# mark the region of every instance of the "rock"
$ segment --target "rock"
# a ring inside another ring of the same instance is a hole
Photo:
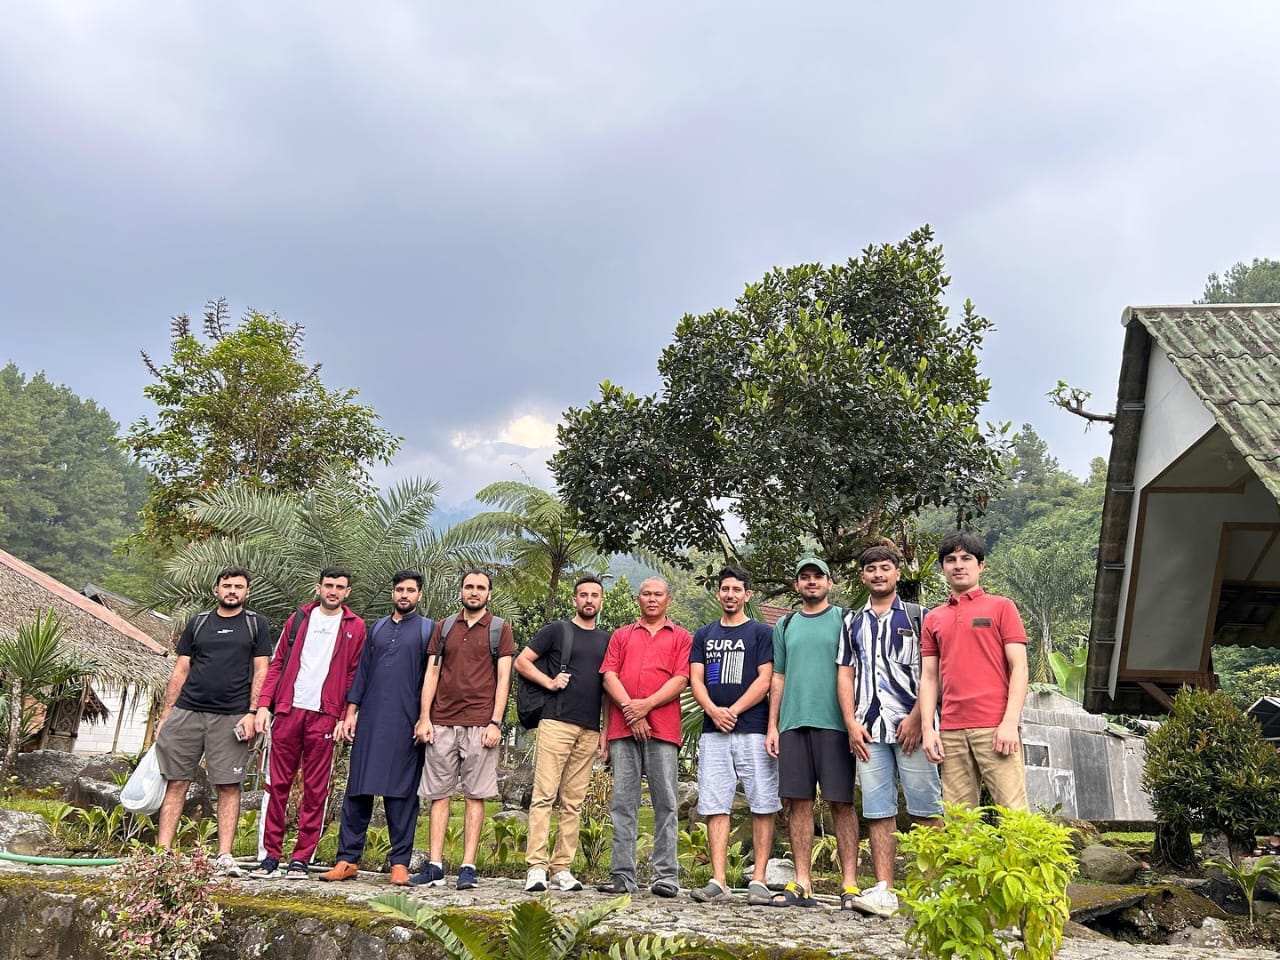
[[[39,814],[4,809],[0,809],[0,850],[10,853],[25,856],[39,856],[53,842],[53,836],[47,821]]]
[[[78,777],[71,785],[68,795],[69,802],[77,806],[86,808],[99,807],[109,811],[119,805],[121,786],[111,782]]]
[[[429,860],[429,851],[415,848],[411,852],[408,868],[411,875],[415,875],[424,870]]]
[[[1189,946],[1214,950],[1228,948],[1233,946],[1225,925],[1222,921],[1212,917],[1205,917],[1199,927],[1188,927],[1186,941]]]
[[[78,776],[87,779],[114,782],[114,777],[125,777],[133,771],[133,765],[126,757],[116,754],[99,754],[90,757]]]
[[[688,821],[695,812],[698,800],[698,789],[696,783],[689,781],[680,781],[677,785],[678,819],[682,821]]]
[[[1078,820],[1061,817],[1052,817],[1054,822],[1069,829],[1071,833],[1071,841],[1074,852],[1079,856],[1087,847],[1101,844],[1101,835],[1096,825],[1088,821]]]
[[[796,878],[794,863],[790,860],[778,858],[771,858],[767,861],[765,875],[765,883],[772,889],[781,889],[787,882],[793,882]]]
[[[523,764],[500,772],[499,781],[499,794],[504,809],[528,809],[532,799],[533,779],[533,769],[531,765]]]
[[[18,755],[14,771],[18,779],[19,785],[27,789],[46,789],[52,787],[69,787],[89,762],[89,757],[56,750],[39,750]]]
[[[1141,868],[1139,863],[1125,852],[1100,844],[1091,844],[1080,853],[1080,872],[1083,877],[1103,883],[1122,885],[1131,882]]]
[[[506,821],[515,820],[524,823],[527,827],[528,819],[528,814],[526,810],[518,809],[505,809],[495,813],[491,819],[495,821]]]

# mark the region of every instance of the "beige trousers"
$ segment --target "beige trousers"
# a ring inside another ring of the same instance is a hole
[[[940,731],[945,757],[941,766],[942,798],[948,802],[975,806],[979,804],[981,784],[985,783],[995,804],[1012,809],[1028,810],[1023,755],[1021,749],[1012,755],[997,754],[991,747],[995,727]]]
[[[538,726],[532,798],[529,812],[526,862],[529,867],[546,869],[550,875],[569,869],[577,850],[581,807],[585,797],[600,736],[598,731],[573,724],[545,718]],[[552,808],[558,801],[559,818],[554,852],[548,863],[548,843]]]

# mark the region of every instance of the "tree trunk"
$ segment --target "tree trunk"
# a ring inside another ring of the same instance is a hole
[[[11,684],[10,691],[10,707],[8,721],[8,733],[3,761],[0,765],[0,788],[7,783],[11,771],[15,765],[21,731],[21,722],[23,698],[23,687],[20,679],[14,678]]]
[[[543,624],[551,623],[553,617],[558,590],[558,586],[562,572],[562,568],[553,565],[549,586],[549,590],[544,609]]]
[[[1152,855],[1153,861],[1158,864],[1183,869],[1195,867],[1195,856],[1191,841],[1189,828],[1170,824],[1162,820],[1157,820]]]

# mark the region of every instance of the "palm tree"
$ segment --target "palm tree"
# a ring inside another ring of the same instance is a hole
[[[374,910],[414,924],[451,960],[571,960],[580,956],[585,960],[607,960],[611,957],[626,957],[632,960],[661,960],[678,957],[697,957],[709,960],[732,960],[734,953],[704,944],[693,944],[681,937],[630,937],[614,946],[608,953],[595,950],[581,953],[584,942],[596,925],[628,904],[631,898],[625,895],[587,908],[572,916],[556,916],[544,900],[526,900],[512,907],[497,930],[470,917],[434,906],[402,893],[379,896],[368,903]]]
[[[502,481],[488,485],[476,494],[476,499],[499,509],[480,514],[463,522],[458,528],[476,536],[495,535],[512,592],[543,603],[543,623],[552,621],[558,586],[564,574],[585,571],[600,574],[607,568],[607,558],[598,552],[592,539],[574,524],[572,514],[557,497],[530,484],[514,481]]]
[[[48,711],[55,702],[80,694],[85,680],[95,674],[100,667],[97,663],[62,645],[65,629],[53,609],[27,623],[18,624],[16,636],[0,640],[0,703],[7,718],[4,755],[0,765],[0,784],[6,783],[15,761],[21,739],[38,705]]]
[[[328,468],[308,491],[277,492],[235,484],[214,489],[194,506],[193,519],[218,531],[216,535],[184,546],[165,563],[146,600],[150,606],[167,606],[182,614],[209,605],[213,580],[219,570],[232,565],[245,566],[253,575],[249,605],[279,626],[299,603],[310,599],[320,571],[327,566],[343,566],[353,574],[348,605],[369,622],[389,611],[390,576],[399,569],[412,568],[424,573],[423,609],[438,618],[456,602],[458,571],[470,565],[492,563],[496,558],[496,534],[479,526],[462,524],[438,533],[429,526],[439,485],[429,480],[411,477],[380,496],[370,493],[339,464]]]

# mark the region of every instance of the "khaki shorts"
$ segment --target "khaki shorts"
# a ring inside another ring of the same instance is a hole
[[[941,785],[943,798],[947,802],[978,806],[981,785],[985,784],[995,804],[1011,809],[1028,810],[1023,753],[1021,749],[1011,755],[998,754],[991,748],[995,727],[940,731],[945,757],[941,765]]]
[[[237,740],[234,730],[244,714],[226,715],[191,711],[174,707],[167,717],[157,737],[156,748],[159,769],[167,781],[191,781],[198,778],[200,761],[203,755],[210,784],[217,785],[239,784],[244,781],[249,749],[248,742]]]
[[[498,781],[497,777],[500,744],[490,748],[483,747],[482,741],[486,727],[435,726],[433,742],[425,746],[425,761],[418,795],[432,801],[452,796],[461,781],[462,794],[469,799],[488,799],[498,795]]]

